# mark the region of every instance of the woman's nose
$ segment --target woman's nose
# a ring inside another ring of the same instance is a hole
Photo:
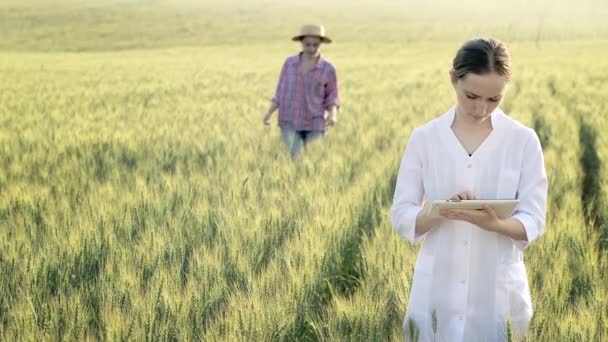
[[[482,99],[478,99],[477,103],[476,101],[476,106],[477,112],[481,114],[485,114],[487,109],[487,102]]]

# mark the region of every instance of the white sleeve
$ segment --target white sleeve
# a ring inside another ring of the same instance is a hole
[[[524,227],[527,237],[527,241],[516,241],[517,247],[521,250],[523,250],[544,233],[546,217],[548,183],[541,144],[539,138],[533,130],[524,150],[524,156],[518,188],[518,195],[519,203],[512,217],[520,221]]]
[[[415,234],[416,219],[417,215],[422,209],[422,202],[424,194],[422,172],[422,166],[423,146],[419,132],[416,128],[411,134],[401,161],[398,173],[392,206],[390,210],[390,221],[392,226],[401,237],[410,241],[411,243],[416,244],[423,240],[426,234]]]

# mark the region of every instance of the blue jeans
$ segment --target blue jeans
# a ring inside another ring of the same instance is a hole
[[[292,158],[296,158],[300,153],[302,146],[306,147],[306,145],[313,141],[324,137],[325,133],[321,131],[297,131],[289,127],[281,127],[281,141],[289,147]]]

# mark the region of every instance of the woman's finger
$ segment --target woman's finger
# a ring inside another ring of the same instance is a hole
[[[491,216],[492,217],[497,217],[497,214],[495,210],[489,206],[486,205],[486,210],[487,214]]]
[[[444,216],[448,216],[452,215],[452,211],[450,210],[442,209],[444,210],[440,210],[440,215],[446,217]]]
[[[453,217],[462,217],[463,215],[463,213],[459,210],[455,209],[450,212],[450,215]]]

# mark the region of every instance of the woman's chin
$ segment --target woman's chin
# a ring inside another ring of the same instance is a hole
[[[483,120],[489,117],[491,115],[489,114],[469,114],[469,118],[470,117],[475,120]]]

